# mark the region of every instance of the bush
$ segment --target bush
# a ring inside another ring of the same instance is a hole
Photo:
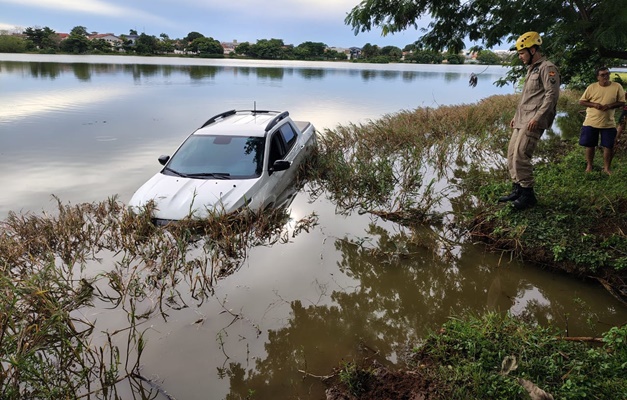
[[[25,40],[20,37],[11,35],[0,35],[0,53],[21,53],[26,51],[26,44]]]

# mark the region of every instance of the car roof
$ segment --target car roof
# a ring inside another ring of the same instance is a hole
[[[271,121],[283,113],[275,111],[241,110],[231,110],[215,116],[210,119],[201,127],[194,132],[193,135],[228,135],[262,137],[266,135],[266,128]]]

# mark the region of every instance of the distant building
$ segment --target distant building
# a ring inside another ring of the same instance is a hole
[[[232,53],[236,50],[235,49],[239,44],[236,39],[231,42],[221,42],[221,44],[224,50],[224,54],[227,55]]]
[[[357,59],[361,57],[361,53],[362,49],[358,47],[350,47],[349,50],[349,59]]]
[[[342,53],[346,55],[347,59],[350,59],[351,57],[351,50],[347,48],[333,47],[328,48],[339,53]]]
[[[132,45],[135,45],[136,42],[139,37],[139,35],[129,34],[123,34],[118,37],[124,41],[130,40]]]
[[[115,49],[122,47],[123,41],[121,38],[110,33],[102,34],[95,33],[88,36],[89,41],[90,40],[94,40],[99,39],[106,41],[108,43]]]

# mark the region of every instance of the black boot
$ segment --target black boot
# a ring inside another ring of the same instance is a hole
[[[512,192],[509,194],[505,196],[500,197],[497,202],[502,202],[513,201],[519,198],[521,194],[521,188],[520,184],[516,183],[512,183]]]
[[[514,209],[521,210],[526,209],[535,206],[537,203],[537,199],[536,199],[533,187],[525,188],[521,186],[521,193],[519,198],[513,202]]]

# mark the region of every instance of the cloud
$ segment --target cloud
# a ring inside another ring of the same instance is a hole
[[[21,32],[23,29],[23,27],[19,26],[14,25],[16,24],[4,23],[0,22],[0,31],[17,32]]]
[[[310,0],[273,0],[270,6],[267,0],[242,0],[234,1],[212,0],[180,0],[175,3],[180,4],[217,11],[223,11],[232,12],[238,15],[247,17],[254,16],[257,18],[272,20],[288,17],[294,19],[338,20],[339,19],[343,20],[348,12],[359,3],[359,0],[316,0],[315,3]]]
[[[171,25],[168,21],[161,17],[134,8],[116,5],[109,2],[97,0],[58,0],[54,1],[46,0],[0,0],[0,3],[11,3],[26,8],[51,9],[57,11],[67,11],[75,13],[90,14],[127,19],[143,19],[161,23]]]

